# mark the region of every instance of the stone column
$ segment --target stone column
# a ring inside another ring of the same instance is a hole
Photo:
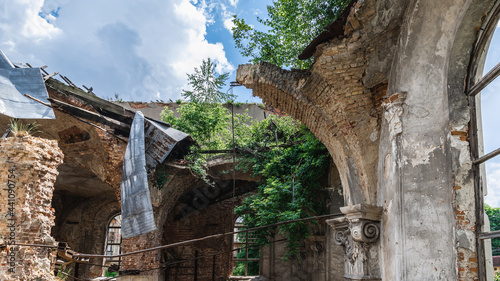
[[[54,189],[54,183],[58,174],[57,167],[62,163],[63,155],[56,141],[37,138],[21,133],[16,136],[0,140],[0,234],[4,247],[0,247],[0,280],[8,281],[13,280],[57,280],[53,274],[56,254],[55,249],[40,247],[17,246],[13,244],[38,244],[50,246],[56,246],[56,242],[51,236],[51,228],[54,224],[54,210],[51,206],[52,197]]]
[[[380,275],[378,261],[378,240],[380,232],[380,219],[382,211],[382,207],[361,204],[342,207],[341,210],[346,216],[338,218],[332,219],[325,221],[334,229],[334,241],[339,245],[343,246],[344,250],[344,261],[345,271],[344,279],[347,281],[364,280],[377,281],[381,280]]]

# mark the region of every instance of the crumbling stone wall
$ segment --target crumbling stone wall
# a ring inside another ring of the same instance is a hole
[[[54,183],[58,174],[57,167],[63,162],[63,155],[56,141],[32,137],[27,134],[21,134],[16,137],[7,138],[0,141],[0,178],[2,186],[0,193],[0,234],[5,243],[38,244],[52,246],[57,244],[51,236],[51,228],[54,224],[54,211],[51,207],[51,203]],[[1,249],[0,274],[0,280],[56,280],[53,274],[55,258],[55,250],[50,248],[21,246],[14,246],[10,245]]]

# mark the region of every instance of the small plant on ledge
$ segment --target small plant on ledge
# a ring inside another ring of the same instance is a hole
[[[33,133],[37,132],[36,128],[37,129],[39,125],[35,122],[28,124],[24,124],[20,122],[17,118],[12,118],[11,121],[10,125],[10,129],[14,136],[26,135],[30,135]]]

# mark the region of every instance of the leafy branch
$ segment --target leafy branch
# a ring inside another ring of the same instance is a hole
[[[321,33],[327,25],[336,18],[350,1],[348,0],[277,0],[271,5],[267,6],[267,18],[257,18],[258,22],[263,25],[266,30],[265,32],[257,30],[243,19],[236,16],[233,19],[234,26],[232,30],[235,44],[243,56],[250,57],[252,63],[258,63],[261,61],[266,61],[281,67],[288,67],[300,69],[305,69],[310,67],[314,63],[312,59],[302,61],[297,57],[313,39]]]

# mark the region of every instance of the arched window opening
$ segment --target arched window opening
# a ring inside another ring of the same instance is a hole
[[[475,179],[477,207],[476,218],[477,240],[479,263],[479,272],[480,280],[495,280],[500,277],[500,156],[500,109],[500,31],[498,13],[483,27],[484,33],[476,45],[478,49],[474,55],[467,91],[472,109],[471,119],[472,117],[471,128],[474,136],[471,140],[473,163],[473,171]]]
[[[115,216],[109,221],[106,234],[105,253],[108,257],[109,256],[121,255],[121,244],[122,240],[121,231],[121,225],[122,221],[121,214]],[[119,266],[121,265],[121,257],[110,257],[104,259],[104,275],[112,277],[117,275]]]
[[[234,263],[233,276],[255,276],[259,275],[259,245],[255,244],[254,232],[248,231],[250,232],[245,232],[234,234],[233,243],[233,261]],[[240,231],[245,229],[242,217],[238,217],[235,222],[234,227],[234,231]]]

